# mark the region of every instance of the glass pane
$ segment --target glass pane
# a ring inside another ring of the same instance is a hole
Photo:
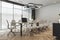
[[[28,18],[30,21],[31,19],[31,13],[32,13],[30,8],[27,8],[23,7],[23,17]]]
[[[6,20],[10,21],[8,22],[10,23],[13,18],[13,10],[14,12],[14,18],[16,21],[17,23],[20,19],[21,21],[21,15],[23,15],[23,17],[28,18],[30,21],[31,17],[31,9],[30,8],[26,8],[22,6],[16,5],[14,3],[14,11],[13,8],[13,4],[8,3],[4,2],[2,2],[2,29],[6,29],[7,28],[7,24]]]
[[[13,8],[13,4],[5,2],[2,2],[2,7]]]
[[[7,29],[7,21],[6,20],[10,21],[8,22],[10,23],[12,19],[13,8],[12,10],[13,6],[13,5],[9,3],[3,2],[2,3],[2,29]]]
[[[12,8],[8,8],[2,7],[2,13],[5,14],[12,14],[13,13],[13,9]]]
[[[20,19],[21,21],[21,16],[22,12],[21,14],[22,10],[21,12],[22,6],[16,5],[14,5],[14,19],[18,22]]]
[[[22,15],[21,11],[22,10],[14,9],[14,19],[17,21],[21,20],[21,13]]]
[[[8,22],[10,23],[12,19],[12,15],[10,14],[2,14],[2,29],[7,29],[7,21],[6,20],[10,21]]]
[[[18,9],[22,9],[22,6],[16,5],[14,5],[14,8]]]

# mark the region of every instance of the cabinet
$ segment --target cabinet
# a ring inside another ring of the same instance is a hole
[[[59,40],[60,40],[60,23],[53,23],[53,36],[56,36],[56,39]]]

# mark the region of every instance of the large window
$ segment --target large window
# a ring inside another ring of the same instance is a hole
[[[6,29],[7,28],[7,24],[6,20],[8,20],[10,23],[13,18],[13,12],[14,14],[14,19],[17,21],[21,20],[21,16],[23,15],[23,17],[30,19],[31,19],[31,10],[32,9],[21,6],[17,5],[5,2],[2,2],[2,29]],[[13,5],[14,5],[14,11],[13,9]]]

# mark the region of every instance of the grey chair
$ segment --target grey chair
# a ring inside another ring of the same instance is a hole
[[[10,31],[8,34],[8,37],[11,32],[15,37],[15,32],[12,30],[16,29],[16,24],[15,20],[12,20],[10,24],[9,24],[8,20],[6,20],[7,22],[7,26]]]

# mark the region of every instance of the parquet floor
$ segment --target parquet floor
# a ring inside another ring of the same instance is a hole
[[[22,36],[22,37],[18,34],[19,35],[15,34],[17,35],[15,36],[10,35],[9,37],[4,34],[5,35],[0,36],[0,40],[53,40],[52,31],[53,30],[47,30],[47,31],[39,33],[40,34],[34,34],[34,36]],[[0,33],[0,35],[1,35],[1,34]]]

